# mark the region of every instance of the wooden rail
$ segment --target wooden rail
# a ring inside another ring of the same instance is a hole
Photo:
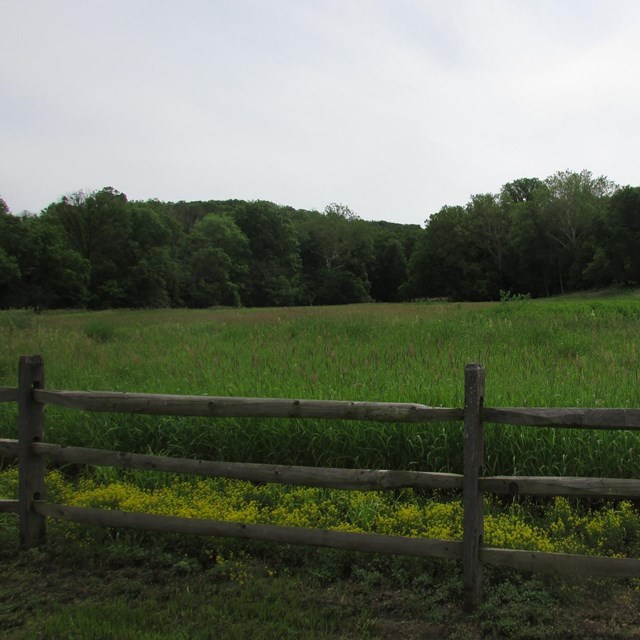
[[[18,402],[19,440],[0,439],[0,457],[19,458],[19,500],[0,500],[0,512],[19,514],[22,547],[27,548],[44,544],[46,517],[84,523],[160,531],[246,538],[356,550],[462,560],[464,608],[470,611],[480,602],[482,594],[482,564],[496,564],[521,570],[551,573],[620,577],[640,576],[640,559],[599,557],[490,548],[484,545],[482,494],[488,492],[502,494],[640,498],[640,479],[625,479],[512,476],[484,477],[483,422],[546,427],[640,430],[640,409],[522,408],[484,408],[484,369],[475,363],[465,368],[465,408],[430,407],[422,404],[221,397],[75,391],[50,391],[44,389],[44,365],[39,355],[20,358],[18,388],[0,387],[0,402]],[[48,404],[84,411],[183,416],[296,418],[424,423],[439,421],[464,421],[464,475],[413,471],[328,468],[196,460],[68,446],[44,442],[44,407]],[[405,488],[463,490],[463,542],[204,520],[74,507],[45,501],[44,466],[46,459],[59,463],[87,464],[296,485],[367,491]]]
[[[301,544],[360,551],[454,559],[460,559],[462,555],[462,542],[372,534],[333,531],[259,524],[250,524],[147,514],[89,508],[73,507],[45,502],[35,501],[33,510],[44,516],[88,524],[112,527],[122,527],[155,531],[265,540],[290,544]]]
[[[17,401],[18,397],[18,388],[0,387],[0,402],[13,402]]]
[[[223,462],[167,457],[110,450],[68,446],[50,443],[33,443],[32,448],[35,453],[58,463],[68,463],[176,473],[252,481],[349,490],[374,491],[406,488],[419,489],[462,490],[464,476],[460,474],[406,471],[328,468],[250,463]],[[640,494],[640,479],[630,479],[580,477],[491,476],[479,477],[479,488],[484,493],[519,495],[606,498],[637,498]],[[0,455],[9,458],[18,456],[18,440],[0,439]]]
[[[18,513],[18,509],[19,501],[17,500],[0,500],[0,513]]]
[[[483,421],[488,422],[527,426],[551,426],[573,428],[582,428],[612,430],[640,430],[640,409],[595,409],[573,408],[487,408],[482,411]]]
[[[421,404],[285,399],[170,395],[105,392],[56,391],[35,390],[34,399],[41,403],[95,412],[124,413],[158,415],[217,417],[315,418],[319,419],[368,420],[382,422],[406,422],[419,423],[462,420],[464,411],[459,409],[429,407]]]

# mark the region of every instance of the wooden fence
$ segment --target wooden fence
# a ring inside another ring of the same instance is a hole
[[[472,363],[465,367],[465,408],[436,408],[418,404],[191,396],[44,390],[44,363],[40,356],[23,356],[19,363],[18,388],[0,388],[0,402],[18,402],[19,440],[0,439],[0,456],[19,458],[19,500],[0,500],[0,512],[18,513],[21,544],[26,548],[45,544],[46,517],[91,524],[169,532],[254,539],[364,551],[462,560],[463,566],[464,608],[470,612],[482,598],[482,567],[484,563],[547,573],[619,577],[640,577],[640,559],[600,557],[492,548],[483,543],[483,493],[526,495],[640,498],[640,479],[623,479],[551,477],[483,476],[483,422],[550,427],[640,430],[640,409],[596,409],[484,408],[484,368]],[[464,421],[464,474],[359,469],[343,469],[192,460],[59,445],[44,442],[44,409],[47,404],[85,411],[180,416],[304,418],[423,423],[449,421]],[[389,490],[401,488],[463,490],[463,541],[454,541],[203,520],[69,506],[47,502],[45,490],[45,460],[61,463],[74,463],[182,473],[256,481],[353,490]]]

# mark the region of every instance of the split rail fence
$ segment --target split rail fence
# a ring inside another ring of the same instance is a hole
[[[168,532],[254,539],[363,551],[462,560],[464,608],[470,612],[482,598],[482,567],[484,563],[537,572],[616,577],[640,577],[640,558],[614,558],[486,547],[483,541],[483,493],[526,495],[640,498],[640,480],[579,477],[483,476],[483,426],[484,422],[539,427],[550,427],[640,430],[640,409],[484,408],[484,368],[476,363],[465,366],[465,408],[436,408],[419,404],[167,395],[82,391],[47,391],[44,386],[44,363],[40,356],[23,356],[19,363],[19,383],[17,388],[0,388],[0,402],[18,402],[18,440],[0,439],[0,456],[19,458],[19,500],[0,500],[0,512],[18,513],[22,548],[44,545],[46,517],[89,524]],[[464,474],[360,469],[343,469],[192,460],[52,444],[44,441],[44,409],[46,404],[86,411],[156,415],[224,417],[303,418],[423,423],[448,421],[464,423]],[[455,541],[357,533],[174,517],[68,506],[47,501],[45,490],[45,460],[60,462],[171,472],[256,481],[353,490],[392,490],[402,488],[461,490],[463,495],[463,541]]]

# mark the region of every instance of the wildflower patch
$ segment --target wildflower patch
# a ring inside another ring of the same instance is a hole
[[[192,518],[369,533],[451,540],[462,540],[462,500],[434,497],[424,498],[409,490],[395,492],[363,492],[297,487],[220,479],[168,479],[164,485],[148,488],[122,480],[109,482],[87,475],[73,481],[57,469],[47,473],[48,500],[69,505]],[[485,501],[485,544],[496,547],[617,557],[640,557],[640,513],[630,501],[612,502],[595,509],[557,497],[543,506],[515,504],[504,507],[488,496]],[[15,467],[0,471],[0,495],[7,497],[17,496],[18,475]]]

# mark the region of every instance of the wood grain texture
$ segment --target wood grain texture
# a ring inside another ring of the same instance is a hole
[[[18,514],[19,510],[19,500],[0,500],[0,513],[14,513]]]
[[[258,524],[249,524],[201,519],[188,519],[176,517],[87,508],[73,507],[40,501],[35,503],[34,508],[41,515],[53,518],[109,527],[119,527],[176,533],[265,540],[289,544],[300,544],[369,552],[453,559],[461,559],[463,543],[431,539],[344,532]]]
[[[483,542],[483,496],[479,486],[479,479],[483,473],[484,445],[482,414],[485,373],[483,367],[477,364],[468,364],[465,368],[465,393],[463,450],[464,458],[463,504],[463,608],[470,613],[482,600],[482,565],[478,550]]]
[[[18,440],[12,439],[0,439],[0,456],[4,457],[13,458],[17,458],[19,455],[19,444]]]
[[[559,575],[565,575],[569,574],[599,577],[640,577],[640,559],[630,558],[609,558],[605,557],[517,550],[490,548],[482,548],[480,553],[483,561],[489,564],[500,565],[523,571],[528,571]]]
[[[437,421],[454,421],[463,419],[463,409],[429,407],[421,404],[287,399],[173,395],[88,391],[52,391],[36,390],[33,396],[38,402],[87,411],[160,415],[216,417],[249,417],[304,418],[423,423]]]
[[[640,409],[599,409],[577,408],[483,408],[483,421],[488,422],[517,425],[542,426],[577,428],[587,428],[609,430],[640,430]]]
[[[4,387],[0,387],[0,403],[7,402],[16,402],[18,399],[18,388]]]
[[[33,500],[45,499],[44,462],[42,458],[34,454],[31,444],[44,440],[44,406],[33,399],[33,389],[44,387],[44,362],[40,356],[21,356],[19,363],[18,429],[19,433],[19,508],[21,545],[25,549],[44,545],[46,532],[45,527],[45,518],[32,509]]]
[[[327,468],[249,463],[220,462],[168,457],[77,447],[68,447],[50,443],[35,443],[32,448],[36,454],[44,456],[56,462],[86,464],[190,474],[262,482],[354,490],[386,490],[404,488],[433,489],[462,489],[462,475],[408,471]]]
[[[640,498],[640,480],[634,479],[601,478],[589,477],[500,476],[480,478],[479,483],[480,488],[483,492],[516,495],[563,496],[578,496],[600,498],[612,497],[619,498]]]

